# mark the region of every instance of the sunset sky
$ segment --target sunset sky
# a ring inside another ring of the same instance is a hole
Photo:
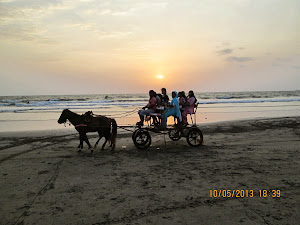
[[[147,93],[149,89],[159,90],[163,85],[169,90],[220,91],[292,90],[300,89],[300,0],[152,0],[0,0],[0,95],[65,94],[130,93]],[[162,80],[156,77],[163,74]]]

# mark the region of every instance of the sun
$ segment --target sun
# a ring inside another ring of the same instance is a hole
[[[155,76],[159,79],[163,79],[164,77],[164,76],[160,74],[160,75]]]

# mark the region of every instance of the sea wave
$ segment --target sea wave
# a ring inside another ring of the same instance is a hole
[[[67,109],[65,108],[72,109],[79,109],[77,110],[84,109],[100,109],[107,108],[107,107],[99,107],[98,105],[96,106],[91,106],[91,105],[87,107],[86,105],[82,106],[66,107],[48,107],[30,108],[17,108],[19,109],[13,108],[15,109],[8,108],[4,109],[0,109],[0,113],[11,112],[20,113],[20,112],[37,111],[53,111]]]
[[[30,96],[0,96],[0,104],[12,104],[10,105],[19,104],[33,104],[36,102],[45,102],[53,104],[57,103],[72,102],[82,102],[99,101],[101,104],[101,101],[126,102],[140,102],[147,101],[149,97],[147,93],[143,94],[113,94],[107,95],[103,94],[95,95],[52,95]],[[300,98],[300,91],[264,91],[262,92],[211,92],[195,93],[196,97],[200,100],[233,99],[263,99],[296,98]]]
[[[284,99],[253,99],[235,100],[228,100],[226,99],[216,100],[198,101],[199,104],[227,104],[232,103],[230,104],[243,103],[256,103],[273,102],[291,102],[300,101],[300,98],[286,98]]]
[[[74,101],[32,101],[28,103],[25,103],[21,101],[15,102],[14,104],[10,103],[0,103],[0,112],[15,112],[38,111],[45,111],[62,110],[66,108],[73,109],[91,109],[106,108],[119,107],[123,108],[132,107],[142,107],[147,103],[147,99],[142,99],[130,100],[122,99],[122,101],[112,100],[106,100]],[[295,102],[300,101],[300,97],[298,98],[267,98],[237,99],[231,98],[209,99],[198,99],[198,103],[202,105],[221,104],[240,104],[255,103],[288,102]]]

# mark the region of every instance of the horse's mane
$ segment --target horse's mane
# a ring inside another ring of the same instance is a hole
[[[72,111],[68,109],[64,109],[65,112],[68,112],[79,116],[83,116],[79,114]]]

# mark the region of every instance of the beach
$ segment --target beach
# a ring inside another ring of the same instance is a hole
[[[118,131],[116,151],[111,152],[107,145],[105,150],[101,151],[102,140],[92,154],[85,144],[82,153],[77,153],[78,135],[74,129],[45,130],[41,131],[7,132],[0,132],[0,212],[1,224],[177,224],[298,224],[300,207],[300,160],[299,156],[300,136],[300,117],[264,118],[197,124],[204,134],[204,144],[198,148],[191,148],[183,138],[175,142],[170,140],[168,136],[152,134],[152,144],[148,150],[139,150],[135,148],[131,138],[131,133]],[[92,133],[88,135],[92,145],[97,141],[97,135]],[[243,198],[235,193],[245,194]]]

